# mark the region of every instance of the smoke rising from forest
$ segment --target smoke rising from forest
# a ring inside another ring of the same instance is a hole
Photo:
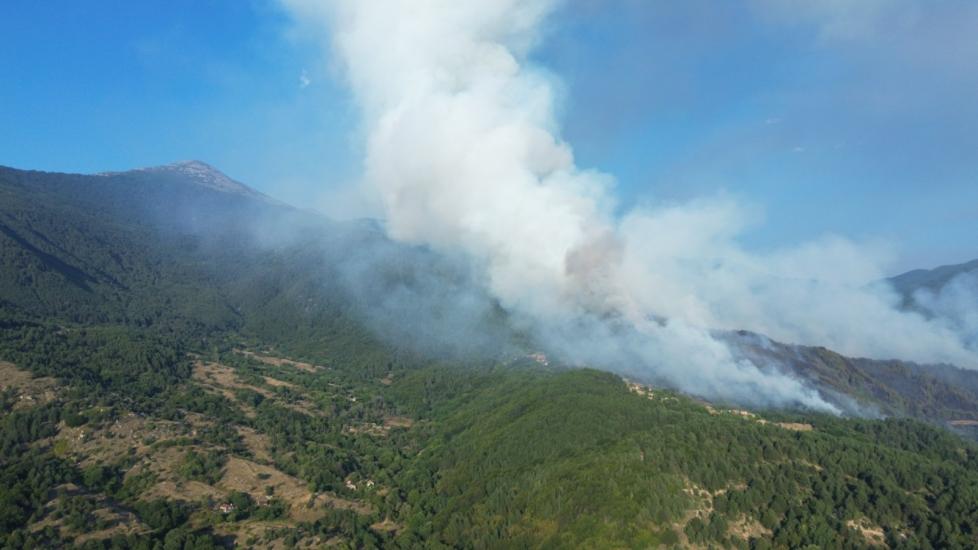
[[[798,405],[834,411],[816,392],[771,365],[757,365],[737,356],[714,335],[716,330],[750,330],[784,342],[825,346],[849,355],[978,366],[974,339],[963,336],[960,328],[975,325],[969,318],[955,322],[900,309],[901,299],[882,280],[886,254],[838,236],[762,254],[747,250],[738,237],[753,220],[751,210],[726,197],[706,197],[685,203],[649,204],[618,213],[613,176],[577,166],[571,146],[560,138],[553,75],[527,61],[548,16],[559,7],[555,0],[388,0],[282,0],[300,23],[320,30],[330,59],[340,64],[361,112],[366,145],[361,190],[380,206],[388,235],[396,241],[425,246],[453,258],[464,258],[478,284],[528,333],[573,361],[671,385],[699,395],[762,405]],[[928,303],[948,309],[939,295]]]

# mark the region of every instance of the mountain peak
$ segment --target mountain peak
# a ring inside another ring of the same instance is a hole
[[[231,178],[217,169],[199,160],[189,160],[156,167],[151,167],[138,170],[145,172],[168,173],[174,173],[184,176],[198,184],[220,191],[243,194],[257,194],[251,188]]]
[[[248,196],[272,203],[278,203],[275,200],[253,189],[246,185],[231,178],[216,168],[200,160],[187,160],[160,166],[148,167],[131,170],[127,172],[114,172],[104,173],[98,175],[109,176],[124,174],[152,174],[171,175],[179,177],[195,184],[221,192]]]
[[[214,167],[200,160],[188,160],[184,161],[180,161],[165,165],[159,168],[165,168],[195,172],[203,172],[212,173],[224,176],[224,174]]]

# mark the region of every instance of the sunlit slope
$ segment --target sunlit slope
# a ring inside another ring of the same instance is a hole
[[[437,370],[414,374],[399,391],[412,394],[425,386],[443,387],[444,401],[430,405],[433,439],[401,479],[407,485],[423,488],[409,495],[402,520],[420,533],[428,533],[450,546],[494,547],[509,544],[549,547],[646,547],[677,542],[742,547],[778,547],[862,547],[884,542],[895,547],[968,547],[976,543],[978,492],[978,449],[949,434],[913,421],[856,421],[823,416],[781,417],[715,407],[667,392],[627,385],[614,375],[587,370],[550,374],[538,370],[506,369],[470,379],[471,374]]]

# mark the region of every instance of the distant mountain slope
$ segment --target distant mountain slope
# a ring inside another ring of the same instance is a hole
[[[908,300],[917,290],[924,289],[934,291],[941,288],[957,276],[970,273],[978,273],[978,260],[974,260],[967,263],[943,266],[928,270],[920,269],[907,272],[889,279],[894,288]]]
[[[323,248],[339,244],[325,237],[353,233],[365,243],[383,236],[362,226],[337,227],[323,219],[275,202],[239,184],[213,184],[226,178],[215,171],[201,174],[197,163],[189,174],[180,166],[96,176],[46,173],[0,168],[0,305],[34,319],[92,323],[119,323],[135,327],[162,326],[199,333],[230,330],[260,331],[266,337],[291,338],[346,329],[367,334],[350,315],[337,315],[346,306],[336,301],[335,274],[330,271]]]
[[[200,334],[232,330],[293,347],[293,353],[304,353],[326,345],[340,354],[338,335],[344,335],[351,347],[342,353],[362,353],[383,329],[386,340],[419,350],[441,333],[440,350],[465,349],[447,337],[460,329],[451,310],[473,296],[461,272],[428,250],[391,243],[376,223],[360,222],[335,223],[315,214],[292,208],[254,191],[202,163],[194,162],[111,174],[87,175],[35,172],[0,167],[0,291],[0,305],[35,319],[93,323],[121,323],[136,327],[168,327]],[[425,307],[437,309],[425,323],[402,322]],[[479,328],[487,350],[500,323]],[[440,303],[425,303],[432,295],[444,300]],[[432,338],[416,338],[420,330]]]
[[[212,301],[215,291],[202,284],[194,296],[172,292],[174,283],[192,277],[205,280],[204,273],[193,273],[193,268],[179,252],[187,244],[161,238],[155,228],[145,223],[148,211],[139,206],[139,193],[128,188],[128,199],[104,186],[89,184],[86,177],[25,172],[0,169],[0,256],[3,268],[0,272],[0,300],[34,315],[63,318],[81,322],[117,322],[146,323],[165,314],[171,316],[186,305]]]
[[[724,337],[741,356],[804,379],[821,390],[826,399],[849,413],[873,416],[907,416],[929,421],[978,438],[978,372],[958,368],[946,365],[923,365],[897,360],[876,360],[861,358],[849,358],[825,348],[782,344],[752,333],[741,331]]]

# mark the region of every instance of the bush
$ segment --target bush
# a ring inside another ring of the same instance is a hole
[[[69,412],[65,411],[62,418],[68,427],[78,427],[83,425],[87,423],[88,421],[87,417],[83,415],[73,411]]]

